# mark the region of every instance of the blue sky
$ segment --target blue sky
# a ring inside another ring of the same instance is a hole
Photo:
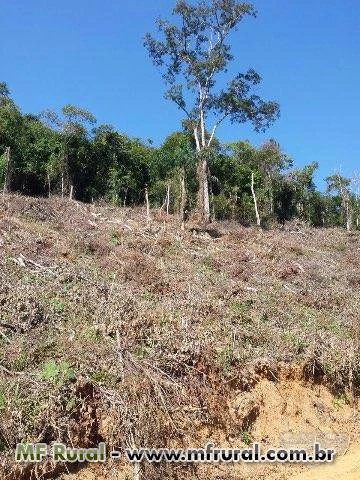
[[[154,21],[157,16],[168,16],[173,6],[173,0],[0,0],[0,63],[1,67],[0,81],[6,81],[10,87],[13,97],[24,112],[39,112],[46,108],[58,109],[68,102],[89,109],[97,118],[99,123],[109,123],[129,135],[152,140],[159,145],[169,132],[179,129],[182,116],[175,106],[163,99],[163,86],[160,74],[153,66],[144,48],[142,39],[145,31],[155,32]],[[360,169],[359,119],[360,115],[360,3],[356,0],[254,0],[254,4],[260,13],[257,19],[246,19],[232,38],[234,58],[233,71],[244,71],[250,67],[254,68],[264,77],[259,92],[264,98],[277,100],[281,106],[281,119],[264,134],[255,134],[248,125],[231,125],[224,123],[217,133],[223,142],[244,139],[260,145],[268,137],[276,138],[298,167],[315,160],[321,165],[315,177],[319,186],[323,189],[323,178],[338,168],[347,176]]]

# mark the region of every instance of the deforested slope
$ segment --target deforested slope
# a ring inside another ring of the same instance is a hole
[[[89,205],[59,198],[39,199],[13,195],[0,197],[0,478],[36,478],[33,466],[13,463],[16,442],[60,442],[81,447],[93,446],[102,441],[121,449],[127,446],[160,447],[200,447],[210,438],[223,446],[245,445],[255,440],[269,446],[280,446],[285,432],[332,432],[356,442],[359,434],[358,392],[360,381],[359,319],[360,315],[360,234],[339,229],[311,229],[296,223],[268,230],[243,227],[234,223],[215,223],[206,229],[189,223],[183,231],[177,218],[152,210],[150,220],[142,208],[124,209],[101,205]],[[275,465],[240,471],[225,467],[163,464],[142,466],[143,479],[211,478],[290,478],[289,467]],[[67,468],[49,463],[40,467],[55,479]],[[121,466],[109,464],[94,479]],[[304,467],[297,466],[290,471],[295,474]]]

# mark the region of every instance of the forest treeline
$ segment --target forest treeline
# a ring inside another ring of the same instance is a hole
[[[190,215],[196,205],[197,183],[197,152],[192,132],[187,130],[185,122],[183,130],[170,134],[159,147],[119,132],[110,125],[96,126],[96,118],[87,110],[71,105],[64,106],[59,114],[49,110],[36,114],[23,114],[12,98],[6,83],[0,83],[0,185],[4,192],[11,191],[31,195],[49,196],[55,194],[66,196],[85,202],[104,200],[120,206],[143,205],[147,195],[151,207],[162,208],[183,217]],[[257,223],[264,226],[297,218],[314,226],[345,226],[348,230],[359,228],[360,196],[356,179],[344,178],[339,172],[326,178],[327,188],[325,192],[318,191],[314,182],[314,173],[318,165],[314,161],[302,168],[295,168],[292,160],[272,138],[259,147],[242,140],[223,145],[216,138],[209,153],[209,178],[212,219],[231,219],[246,224]]]

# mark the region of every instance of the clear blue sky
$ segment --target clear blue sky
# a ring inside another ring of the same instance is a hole
[[[58,109],[67,102],[88,108],[97,118],[99,123],[110,123],[122,132],[160,144],[167,134],[178,129],[182,116],[175,106],[163,99],[163,84],[159,73],[152,65],[142,44],[144,32],[154,31],[154,21],[157,16],[167,16],[173,5],[173,0],[0,0],[0,81],[8,82],[14,98],[24,112],[36,113],[46,108]],[[232,38],[236,69],[241,72],[252,66],[263,76],[263,83],[259,91],[264,98],[277,100],[281,106],[281,119],[265,135],[253,133],[249,126],[223,124],[217,135],[223,141],[247,139],[258,145],[266,138],[274,137],[299,167],[317,160],[321,166],[316,176],[319,187],[323,187],[322,179],[339,167],[346,176],[360,169],[360,142],[359,138],[360,112],[360,3],[356,0],[253,0],[259,12],[258,19],[246,19]]]

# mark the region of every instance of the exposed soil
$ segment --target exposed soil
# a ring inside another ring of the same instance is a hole
[[[359,404],[337,406],[333,396],[326,387],[319,385],[310,385],[300,379],[297,372],[292,369],[284,373],[277,383],[263,378],[251,392],[240,393],[232,399],[231,411],[233,415],[231,422],[239,416],[242,420],[252,411],[256,410],[252,431],[253,438],[262,443],[265,448],[272,447],[301,448],[311,451],[311,447],[316,440],[324,448],[334,448],[338,454],[336,460],[332,464],[319,466],[309,465],[257,465],[247,464],[232,466],[226,465],[218,466],[212,465],[206,468],[200,468],[203,478],[249,480],[328,480],[333,478],[337,480],[359,480],[360,444]],[[131,472],[128,468],[108,465],[103,468],[97,466],[84,469],[77,474],[63,475],[64,480],[116,479],[125,480]],[[198,429],[193,440],[188,439],[189,445],[200,448],[209,438],[223,448],[245,446],[241,438],[225,436],[218,430],[202,430]],[[201,430],[202,442],[199,434]]]
[[[312,468],[308,471],[295,476],[290,480],[359,480],[360,476],[360,447],[358,446],[353,448],[345,455],[339,458],[332,464],[319,466]]]

